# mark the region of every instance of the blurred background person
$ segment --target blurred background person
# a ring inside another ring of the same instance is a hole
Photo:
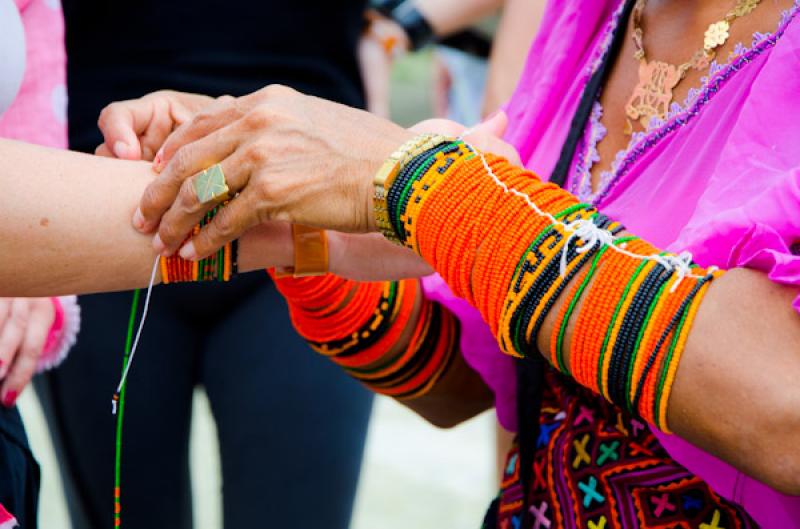
[[[386,118],[391,115],[390,75],[393,62],[411,51],[418,51],[427,44],[435,43],[434,59],[433,114],[471,125],[498,109],[512,94],[522,70],[529,46],[540,24],[546,0],[371,0],[367,17],[369,22],[359,47],[359,56],[367,94],[369,110]]]
[[[218,430],[222,476],[224,526],[233,528],[313,526],[344,529],[349,524],[371,404],[368,393],[309,350],[291,327],[285,305],[266,274],[250,274],[233,283],[189,288],[178,286],[156,290],[150,321],[131,380],[125,424],[123,475],[126,528],[188,529],[193,526],[188,452],[193,392],[200,385],[206,390]],[[365,105],[355,49],[363,26],[363,1],[284,0],[219,2],[214,0],[115,2],[103,0],[65,0],[64,5],[68,67],[70,148],[91,153],[103,141],[96,123],[104,106],[166,88],[214,96],[246,94],[272,83],[285,84],[311,94],[358,107]],[[121,348],[131,297],[129,293],[81,297],[84,330],[69,362],[38,385],[59,456],[73,527],[83,529],[107,528],[113,518],[113,419],[107,401],[121,367]],[[127,159],[154,158],[151,139],[122,134],[108,143],[115,156]],[[172,99],[166,95],[148,100],[147,104],[168,105],[177,118],[213,101],[207,97]],[[134,130],[144,130],[152,109],[142,107],[128,116]]]

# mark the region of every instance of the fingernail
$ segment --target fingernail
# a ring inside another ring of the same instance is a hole
[[[121,141],[117,141],[113,147],[113,151],[116,157],[122,159],[126,159],[129,152],[129,148],[127,144]]]
[[[163,160],[164,148],[162,147],[157,153],[154,159],[153,166],[155,172],[160,173],[163,169]]]
[[[145,225],[145,220],[141,211],[138,207],[134,214],[133,220],[133,224],[136,229],[143,232]]]
[[[197,255],[196,250],[194,244],[190,241],[181,248],[179,253],[181,258],[193,261],[197,259]]]
[[[18,392],[14,391],[8,391],[3,398],[3,405],[8,408],[13,407],[17,399]]]
[[[156,234],[153,238],[152,244],[155,251],[159,254],[164,255],[166,247],[161,239],[159,234]]]

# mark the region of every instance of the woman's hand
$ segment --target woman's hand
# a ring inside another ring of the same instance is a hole
[[[347,232],[373,231],[372,206],[372,177],[387,157],[400,145],[412,137],[413,133],[369,113],[301,94],[285,87],[273,86],[201,113],[174,133],[165,144],[163,155],[166,167],[145,192],[139,213],[135,216],[134,226],[146,232],[160,226],[154,244],[159,252],[170,254],[177,250],[191,229],[214,204],[200,204],[191,177],[217,163],[221,163],[232,194],[239,194],[181,251],[184,257],[194,259],[208,255],[222,244],[236,238],[249,228],[271,220],[293,222]]]
[[[30,381],[35,372],[55,317],[55,309],[51,298],[0,298],[0,382],[0,398],[4,406],[12,407],[20,394]]]
[[[97,147],[95,154],[103,156],[131,160],[145,160],[152,161],[168,136],[179,126],[188,121],[201,110],[214,102],[213,98],[202,95],[163,90],[149,94],[138,99],[112,103],[103,109],[98,120],[98,125],[104,137],[104,143]]]
[[[344,232],[375,231],[372,209],[372,177],[388,156],[415,133],[364,112],[302,94],[288,88],[273,86],[246,97],[217,104],[177,130],[167,141],[163,150],[164,170],[148,188],[134,219],[134,225],[144,233],[159,228],[153,244],[158,252],[169,254],[175,252],[198,221],[215,204],[200,204],[192,177],[215,163],[221,163],[231,194],[239,193],[215,218],[209,225],[181,249],[181,256],[190,259],[204,257],[253,226],[273,220],[299,223]],[[469,136],[469,141],[483,148],[514,156],[514,151],[494,136],[505,128],[506,118],[502,113]],[[462,126],[450,122],[439,120],[424,123],[414,129],[456,135],[464,131]]]

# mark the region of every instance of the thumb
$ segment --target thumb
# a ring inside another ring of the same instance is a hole
[[[478,125],[475,129],[475,132],[479,132],[500,138],[504,135],[508,125],[508,119],[507,114],[501,110],[495,113],[486,120]]]

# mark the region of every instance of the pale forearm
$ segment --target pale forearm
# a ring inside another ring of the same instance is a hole
[[[4,256],[0,263],[0,296],[37,296],[122,290],[147,286],[155,257],[150,238],[135,231],[131,225],[132,214],[145,188],[155,175],[147,163],[128,162],[42,148],[10,141],[0,141],[0,159],[4,160],[0,175],[3,186],[0,202]],[[268,255],[258,255],[254,240],[263,240],[270,228],[264,228],[260,232],[244,236],[240,249],[240,264],[243,271],[275,264]]]

